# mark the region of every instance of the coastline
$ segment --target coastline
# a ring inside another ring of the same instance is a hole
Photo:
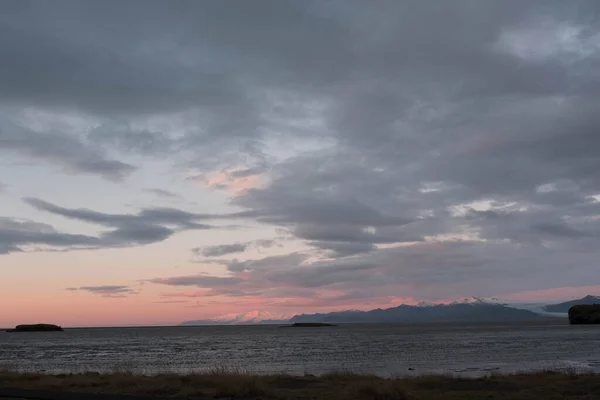
[[[21,390],[44,391],[47,400],[58,399],[64,394],[126,396],[135,396],[147,398],[184,398],[191,399],[222,398],[256,400],[295,400],[308,399],[323,400],[328,399],[351,400],[459,400],[505,398],[516,400],[554,399],[558,400],[592,398],[600,394],[600,374],[578,373],[569,370],[559,372],[547,371],[506,375],[490,375],[478,378],[461,378],[449,376],[424,375],[412,377],[378,377],[374,375],[345,372],[333,372],[319,376],[311,375],[298,376],[284,375],[257,375],[241,370],[216,368],[208,372],[185,375],[165,374],[150,376],[138,375],[122,369],[111,373],[53,374],[0,371],[0,398],[3,390],[7,393],[17,393]]]
[[[445,321],[439,322],[431,321],[427,322],[367,323],[335,323],[338,327],[373,326],[384,326],[410,328],[445,327],[454,327],[458,328],[479,327],[483,326],[493,328],[493,327],[516,326],[520,327],[524,325],[533,327],[536,326],[569,326],[569,321],[566,313],[559,316],[543,316],[539,318],[527,320],[513,320],[489,322],[490,321],[468,321],[470,322],[458,321],[451,322]],[[228,324],[193,325],[177,324],[171,324],[159,325],[155,324],[145,325],[124,325],[114,326],[110,325],[102,326],[61,326],[64,331],[71,331],[92,330],[96,331],[115,330],[147,330],[171,328],[190,329],[211,329],[213,330],[221,328],[246,328],[250,327],[267,329],[285,327],[291,326],[291,323],[281,322],[275,323],[250,323]],[[0,328],[0,334],[14,328]]]

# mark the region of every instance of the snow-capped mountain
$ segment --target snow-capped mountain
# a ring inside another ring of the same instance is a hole
[[[452,305],[459,304],[505,304],[506,302],[494,297],[486,297],[482,298],[478,297],[466,297],[450,303],[439,303],[440,305],[443,304],[448,304]]]
[[[195,320],[182,322],[182,325],[230,325],[259,324],[280,323],[288,321],[291,316],[283,314],[264,311],[257,311],[256,310],[238,314],[228,314],[204,320]]]

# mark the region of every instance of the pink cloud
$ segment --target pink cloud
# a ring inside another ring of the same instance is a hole
[[[232,194],[239,194],[251,189],[260,187],[262,183],[261,173],[245,172],[250,170],[236,169],[230,169],[217,172],[205,173],[193,177],[187,178],[190,180],[200,182],[210,188],[213,189],[223,190]]]

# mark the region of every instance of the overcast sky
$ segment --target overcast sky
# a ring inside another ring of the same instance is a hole
[[[562,300],[600,292],[600,2],[596,0],[364,0],[48,1],[6,0],[0,2],[0,300],[0,326],[28,322],[49,322],[67,325],[155,324],[257,311],[278,315],[357,308],[366,309],[422,301],[445,301],[468,296],[489,296],[528,301]]]

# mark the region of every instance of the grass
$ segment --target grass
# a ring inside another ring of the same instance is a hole
[[[372,375],[347,372],[334,372],[320,376],[256,375],[240,369],[216,368],[207,372],[187,375],[161,374],[152,376],[138,375],[129,371],[119,370],[106,374],[93,373],[69,374],[49,374],[0,371],[0,387],[91,393],[190,398],[224,398],[290,400],[485,400],[491,399],[518,400],[600,400],[600,374],[576,374],[568,372],[544,372],[507,375],[495,375],[473,379],[444,376],[425,376],[406,378],[383,378]]]

